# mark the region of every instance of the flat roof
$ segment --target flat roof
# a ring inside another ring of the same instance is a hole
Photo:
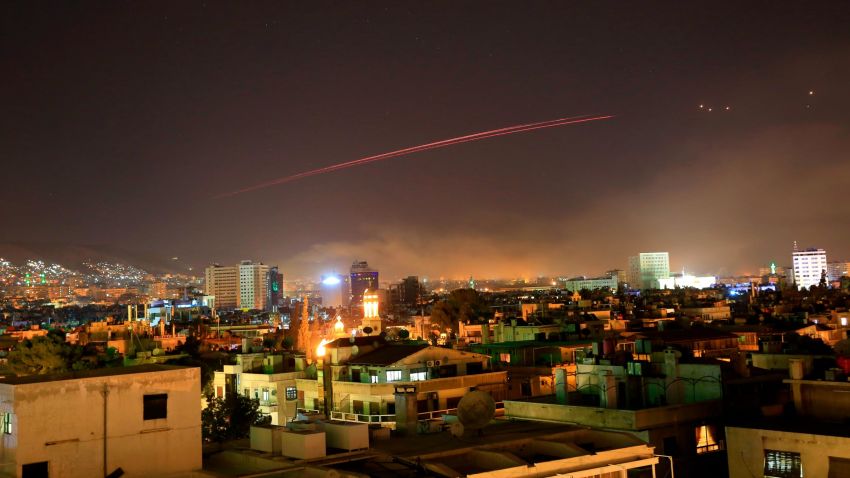
[[[429,345],[419,344],[410,345],[400,344],[398,345],[385,345],[359,356],[354,357],[348,360],[348,364],[353,365],[363,365],[386,366],[391,365],[411,355],[429,347]]]
[[[835,422],[820,421],[811,417],[799,416],[791,417],[759,417],[750,419],[744,418],[730,420],[727,424],[727,428],[737,428],[766,430],[815,435],[850,438],[850,430],[845,423]]]
[[[198,367],[194,367],[175,365],[151,364],[143,364],[143,365],[115,367],[52,374],[17,376],[4,376],[0,377],[0,384],[20,385],[27,384],[101,377],[158,372],[196,368]]]
[[[540,341],[536,340],[520,341],[511,341],[487,343],[475,343],[469,344],[469,348],[490,348],[494,349],[499,348],[517,348],[540,347],[540,346],[549,347],[592,346],[594,340],[586,340],[558,341]]]

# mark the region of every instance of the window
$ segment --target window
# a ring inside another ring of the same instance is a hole
[[[379,383],[379,378],[376,372],[372,371],[374,372],[370,372],[370,383]]]
[[[22,478],[49,478],[49,468],[47,460],[42,462],[38,462],[26,464],[22,464]]]
[[[262,391],[262,398],[263,402],[268,402],[269,400],[269,390],[266,388],[265,387]]]
[[[702,425],[695,428],[696,438],[696,452],[699,454],[716,451],[721,449],[720,445],[714,436],[715,428],[712,426]]]
[[[391,382],[400,381],[402,380],[402,371],[398,370],[390,370],[386,372],[387,376],[387,382]]]
[[[427,380],[427,371],[423,370],[417,370],[415,371],[411,371],[410,376],[410,380],[413,381],[422,381]]]
[[[167,404],[168,394],[153,394],[151,395],[144,395],[143,400],[143,419],[146,420],[162,419],[167,418]]]
[[[833,457],[829,457],[829,465],[828,478],[838,478],[850,476],[850,459],[845,458]]]
[[[286,400],[297,400],[297,391],[296,387],[290,387],[286,387],[285,393],[286,395]]]
[[[510,353],[501,353],[500,352],[499,357],[500,362],[509,364],[511,361],[511,357]]]
[[[765,449],[764,473],[765,477],[776,478],[797,478],[802,477],[802,468],[800,454],[793,452],[770,450]]]
[[[219,386],[217,386],[216,389],[216,396],[219,398],[223,398],[223,387]]]
[[[3,433],[6,434],[12,434],[12,413],[8,412],[3,414]]]
[[[475,374],[479,374],[483,372],[483,362],[470,362],[466,364],[466,374],[469,375]]]

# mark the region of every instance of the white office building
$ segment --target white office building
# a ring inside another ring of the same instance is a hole
[[[826,251],[822,249],[810,248],[802,251],[794,251],[792,254],[794,277],[795,284],[799,288],[809,288],[813,285],[818,285],[822,275],[828,268]]]
[[[630,257],[629,262],[628,286],[633,289],[656,289],[660,288],[660,280],[670,278],[669,252],[649,252]]]

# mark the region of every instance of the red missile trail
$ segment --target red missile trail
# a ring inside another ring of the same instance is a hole
[[[320,168],[268,181],[227,193],[219,194],[214,198],[221,198],[234,196],[240,194],[290,182],[312,176],[326,173],[405,155],[484,139],[547,128],[603,120],[613,118],[615,115],[600,115],[598,116],[584,116],[563,118],[540,122],[511,126],[457,137],[416,146],[401,149]]]

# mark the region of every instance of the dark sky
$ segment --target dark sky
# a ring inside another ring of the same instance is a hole
[[[501,277],[547,274],[592,275],[626,264],[627,256],[642,251],[669,250],[674,269],[720,274],[753,271],[768,260],[790,263],[791,242],[827,248],[830,259],[850,259],[850,2],[832,2],[368,2],[22,2],[1,5],[0,242],[104,245],[183,259],[198,266],[249,258],[280,265],[288,276],[314,276],[364,258],[390,278],[403,275]],[[223,199],[212,196],[270,179],[386,151],[513,124],[594,113],[619,115],[615,120],[543,130],[417,154]]]

